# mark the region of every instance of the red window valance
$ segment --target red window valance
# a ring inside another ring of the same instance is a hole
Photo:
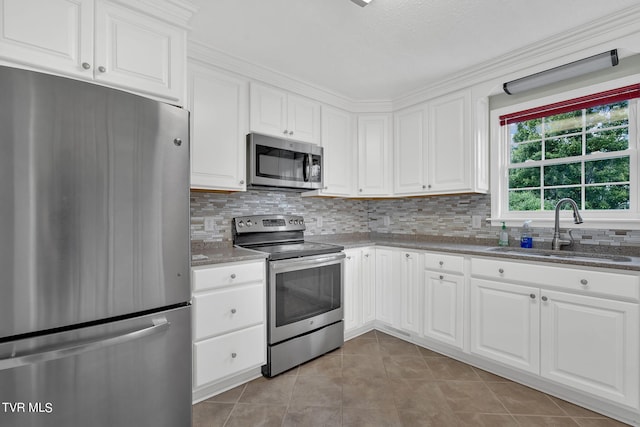
[[[636,84],[627,86],[572,99],[551,104],[530,109],[508,114],[499,117],[501,126],[535,119],[587,108],[623,101],[640,97],[640,84]]]

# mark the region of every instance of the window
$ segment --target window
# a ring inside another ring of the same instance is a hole
[[[607,91],[499,115],[500,126],[498,151],[502,154],[496,159],[500,165],[497,193],[492,199],[492,204],[497,203],[499,209],[492,208],[494,219],[539,218],[549,218],[559,200],[566,197],[574,199],[587,218],[612,219],[640,219],[638,212],[637,146],[638,106],[640,95],[640,83]]]

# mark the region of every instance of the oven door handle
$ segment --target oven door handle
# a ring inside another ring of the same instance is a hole
[[[270,261],[269,264],[273,272],[279,272],[299,270],[316,267],[320,267],[333,264],[341,263],[346,256],[343,251],[338,253],[318,255],[305,257],[281,260],[274,261]]]

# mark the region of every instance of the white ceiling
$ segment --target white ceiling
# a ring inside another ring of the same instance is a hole
[[[555,35],[578,28],[612,13],[636,5],[638,0],[377,0],[363,8],[347,0],[193,0],[198,9],[192,21],[193,29],[190,37],[213,49],[357,101],[391,100],[430,85],[452,74],[470,69],[492,58],[496,58]]]

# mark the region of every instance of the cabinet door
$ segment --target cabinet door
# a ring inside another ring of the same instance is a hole
[[[189,75],[189,99],[191,126],[191,188],[222,190],[245,190],[245,162],[248,100],[248,83],[244,81],[192,64]]]
[[[375,321],[376,319],[376,291],[377,287],[376,282],[376,269],[375,250],[371,249],[366,249],[362,251],[361,279],[362,289],[362,299],[363,303],[362,308],[362,319],[364,324]]]
[[[156,95],[181,104],[184,98],[184,85],[186,65],[186,36],[184,30],[164,22],[112,3],[99,0],[96,3],[96,26],[94,78],[99,81],[139,92]]]
[[[407,252],[400,253],[400,283],[401,287],[400,296],[400,325],[403,330],[419,334],[420,332],[420,304],[421,300],[420,295],[420,275],[422,271],[420,263],[420,254],[416,252]]]
[[[324,160],[324,183],[325,189],[321,192],[326,195],[343,196],[350,196],[354,194],[355,170],[353,166],[355,141],[353,140],[352,117],[349,113],[332,108],[322,106],[322,141]]]
[[[379,195],[385,195],[389,193],[391,189],[390,182],[391,157],[389,115],[367,115],[358,117],[358,195],[364,196]]]
[[[434,339],[459,348],[463,348],[463,304],[464,276],[426,270],[424,274],[424,311],[423,332],[424,336]]]
[[[361,277],[360,273],[361,259],[359,250],[345,250],[346,257],[344,267],[344,313],[345,333],[362,326],[362,315],[363,301]]]
[[[421,108],[407,110],[396,113],[394,125],[394,194],[417,194],[426,192],[425,150],[425,108]]]
[[[470,303],[471,325],[471,352],[523,370],[539,374],[539,347],[540,343],[539,312],[539,288],[508,284],[472,278],[470,283],[471,295]]]
[[[288,136],[295,140],[319,144],[320,142],[320,105],[308,99],[291,95],[287,95],[287,124]]]
[[[381,321],[393,326],[399,326],[399,295],[400,287],[398,281],[398,277],[399,271],[397,266],[398,252],[390,250],[376,248],[375,253],[375,272],[376,300],[376,320]]]
[[[94,13],[93,0],[1,0],[0,5],[0,57],[9,61],[32,66],[86,79],[92,79],[93,57],[93,19]],[[82,68],[84,62],[89,69]]]
[[[470,96],[468,92],[464,91],[430,101],[428,105],[428,120],[429,126],[428,149],[428,184],[430,191],[446,192],[451,191],[464,190],[469,188],[470,159],[472,158],[472,148],[471,133],[469,129],[469,124],[471,120],[470,103]]]
[[[288,137],[289,130],[286,128],[287,110],[287,97],[285,92],[275,89],[269,87],[252,84],[250,90],[250,125],[251,131],[270,135],[278,137]]]
[[[622,302],[566,293],[543,290],[541,294],[541,354],[541,375],[552,380],[592,394],[605,399],[638,408],[638,361],[640,357],[638,347],[639,318],[637,304]]]

